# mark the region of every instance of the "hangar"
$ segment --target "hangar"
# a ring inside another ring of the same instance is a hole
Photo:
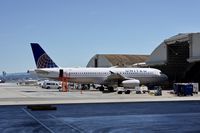
[[[129,55],[107,54],[98,54],[92,57],[87,66],[88,67],[110,67],[114,66],[125,67],[134,67],[136,63],[137,65],[138,63],[140,67],[150,67],[160,69],[163,73],[167,75],[170,83],[177,82],[196,82],[200,83],[200,49],[200,33],[181,33],[164,40],[150,55]],[[143,63],[144,61],[145,65]]]
[[[179,34],[171,37],[165,40],[153,51],[149,57],[148,61],[146,61],[146,64],[151,67],[153,67],[159,69],[164,73],[168,75],[169,80],[171,83],[176,82],[200,82],[200,69],[199,71],[200,65],[200,33],[186,33],[182,34]]]
[[[148,60],[149,56],[150,55],[134,55],[118,54],[96,54],[96,55],[92,57],[87,65],[87,67],[111,67],[115,66],[122,67],[132,67],[136,64],[138,63],[145,62]]]

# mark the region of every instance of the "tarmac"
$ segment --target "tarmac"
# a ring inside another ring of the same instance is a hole
[[[196,94],[192,96],[180,97],[170,93],[170,91],[162,91],[162,96],[156,96],[148,94],[149,93],[143,94],[136,94],[135,92],[131,92],[131,94],[117,94],[117,92],[109,93],[103,93],[97,90],[85,91],[75,90],[71,90],[67,92],[61,92],[57,89],[44,89],[40,87],[36,86],[19,86],[13,83],[6,83],[4,84],[0,84],[0,105],[24,105],[45,104],[65,104],[86,103],[108,103],[129,102],[142,102],[163,101],[193,101],[200,100],[200,94]]]
[[[155,133],[167,133],[171,132],[182,133],[186,133],[190,132],[195,133],[200,133],[200,98],[199,94],[192,96],[182,97],[178,97],[169,93],[169,91],[163,91],[163,96],[155,96],[147,94],[135,94],[134,92],[129,95],[125,94],[120,95],[115,92],[113,93],[104,93],[97,91],[83,91],[83,92],[72,90],[68,92],[60,92],[56,89],[43,89],[39,87],[31,86],[18,86],[14,84],[0,84],[0,132],[11,133],[21,132],[36,133],[111,133]],[[56,108],[56,110],[36,110],[36,111],[29,109],[27,105],[33,105],[51,104],[51,106]]]
[[[18,132],[31,133],[123,133],[170,133],[174,132],[179,133],[200,133],[200,101],[183,101],[181,102],[152,102],[117,103],[104,103],[82,104],[74,104],[54,105],[58,110],[51,110],[33,111],[29,109],[25,106],[0,106],[0,132],[4,133],[14,133]]]

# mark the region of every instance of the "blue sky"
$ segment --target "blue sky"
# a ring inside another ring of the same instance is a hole
[[[15,72],[22,72],[35,67],[30,45],[31,42],[38,42],[59,66],[68,67],[86,66],[91,57],[97,54],[149,54],[165,39],[179,33],[192,32],[200,32],[200,19],[199,15],[200,11],[200,0],[115,0],[0,0],[0,44],[1,48],[0,55],[0,71]]]

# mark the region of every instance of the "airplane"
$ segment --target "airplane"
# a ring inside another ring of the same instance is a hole
[[[145,85],[155,84],[163,82],[167,80],[169,78],[164,74],[160,71],[160,70],[152,68],[119,68],[115,67],[105,68],[66,68],[60,67],[57,65],[55,63],[41,47],[38,43],[31,43],[31,46],[37,69],[36,69],[32,71],[30,70],[31,73],[35,73],[40,77],[52,79],[56,80],[67,79],[68,82],[83,84],[97,84],[101,85],[98,89],[103,92],[106,87],[109,91],[114,91],[114,88],[119,87],[130,88],[134,88],[135,86],[139,86],[140,84]],[[128,93],[131,91],[127,89]]]

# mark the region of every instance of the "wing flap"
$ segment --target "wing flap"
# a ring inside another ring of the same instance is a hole
[[[118,73],[117,73],[110,71],[110,75],[108,76],[104,82],[106,84],[118,84],[127,79],[127,78]]]

